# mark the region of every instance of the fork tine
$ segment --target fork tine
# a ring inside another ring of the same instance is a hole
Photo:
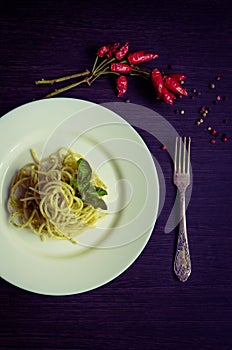
[[[177,151],[178,141],[178,137],[176,137],[175,149],[174,162],[174,171],[176,174],[177,170]]]
[[[181,137],[176,137],[175,149],[175,153],[174,168],[175,172],[178,173],[181,171],[181,163],[182,165],[181,158]]]
[[[175,149],[174,160],[174,171],[177,173],[189,174],[190,168],[190,150],[191,138],[184,137],[183,139],[180,137],[176,137]]]
[[[182,154],[181,149],[181,144],[182,140],[180,136],[179,141],[179,161],[178,168],[178,172],[181,172],[182,169],[181,164],[182,164],[181,159],[181,152]]]
[[[188,147],[188,152],[187,167],[187,172],[189,175],[190,171],[190,149],[191,139],[189,136]]]
[[[184,137],[183,153],[183,155],[182,168],[182,172],[185,173],[187,171],[186,166],[186,137]]]

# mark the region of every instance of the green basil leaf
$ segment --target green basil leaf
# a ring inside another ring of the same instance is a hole
[[[108,209],[106,203],[98,196],[103,196],[107,194],[107,191],[102,188],[94,186],[94,185],[90,183],[90,181],[92,177],[92,170],[89,164],[85,159],[81,158],[77,161],[77,179],[71,178],[71,182],[76,186],[78,194],[84,203],[91,205],[96,209],[99,208],[104,210]]]
[[[78,187],[78,184],[77,179],[73,178],[71,178],[71,183],[75,185],[74,186]]]
[[[95,209],[99,208],[105,210],[107,210],[107,206],[105,202],[100,198],[94,195],[87,193],[86,194],[85,203],[86,203],[93,206]]]
[[[96,187],[94,185],[90,184],[88,190],[87,189],[88,194],[96,196],[98,196],[96,189]]]
[[[77,177],[77,181],[79,186],[84,187],[90,182],[92,175],[92,170],[89,164],[85,159],[81,158],[77,161],[77,170],[78,168]]]
[[[103,196],[108,194],[106,190],[100,187],[95,187],[96,193],[97,191],[98,196]]]

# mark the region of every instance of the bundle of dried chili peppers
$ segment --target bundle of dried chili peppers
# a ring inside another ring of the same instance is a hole
[[[36,85],[60,83],[72,79],[78,79],[78,81],[55,90],[44,97],[45,98],[49,98],[71,89],[81,84],[85,83],[91,86],[94,81],[99,77],[106,74],[111,74],[116,75],[116,80],[117,96],[120,97],[128,90],[128,81],[126,74],[133,76],[140,76],[151,81],[156,93],[157,98],[169,104],[174,104],[174,99],[178,96],[186,96],[188,95],[187,91],[183,88],[181,83],[185,82],[186,76],[178,73],[174,73],[166,75],[156,68],[154,69],[141,68],[140,64],[150,61],[154,59],[158,58],[158,54],[146,51],[147,50],[141,50],[128,54],[129,48],[128,42],[121,46],[120,43],[116,43],[102,46],[97,50],[95,61],[91,70],[87,69],[83,72],[78,73],[53,79],[43,79],[35,81]]]

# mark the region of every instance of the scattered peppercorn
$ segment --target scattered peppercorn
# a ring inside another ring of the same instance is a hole
[[[182,116],[185,112],[182,108],[179,112]]]
[[[211,134],[215,136],[218,134],[216,130],[214,128],[212,131],[211,129]]]
[[[166,145],[162,145],[161,148],[164,152],[167,148]]]
[[[209,140],[210,143],[214,144],[216,141],[216,137],[220,136],[221,141],[226,142],[227,142],[229,138],[224,134],[222,134],[210,126],[206,125],[204,129],[210,133],[210,135],[214,136],[215,138]],[[203,105],[199,108],[198,113],[200,114],[200,118],[195,121],[196,126],[200,126],[207,119],[205,119],[210,111],[211,111],[211,107],[208,107],[204,105]],[[225,101],[229,98],[228,97],[224,95],[224,96],[217,94],[219,95],[216,95],[214,100],[212,100],[212,104],[216,105]],[[195,88],[193,88],[189,97],[192,99],[201,94],[202,93]],[[208,85],[211,89],[215,89],[216,87],[216,83],[214,82],[210,82],[212,83]],[[215,81],[218,81],[222,79],[219,75],[214,77]],[[227,118],[223,120],[224,125],[225,124],[229,123]]]
[[[201,94],[201,92],[195,88],[190,91],[196,96],[200,96]]]
[[[210,107],[205,107],[204,105],[201,109],[203,112],[208,113],[210,109],[208,108]]]

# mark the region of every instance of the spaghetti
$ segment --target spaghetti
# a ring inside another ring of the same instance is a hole
[[[105,210],[107,208],[102,198],[106,193],[106,186],[100,179],[97,174],[93,173],[87,161],[82,158],[80,154],[74,153],[71,149],[62,148],[48,157],[39,161],[35,151],[31,149],[31,152],[34,162],[25,165],[17,172],[12,181],[8,201],[8,208],[10,215],[10,223],[19,228],[29,228],[44,241],[48,237],[52,237],[56,239],[65,239],[70,241],[76,243],[74,238],[90,227],[94,227],[97,221],[103,218],[106,214]]]

